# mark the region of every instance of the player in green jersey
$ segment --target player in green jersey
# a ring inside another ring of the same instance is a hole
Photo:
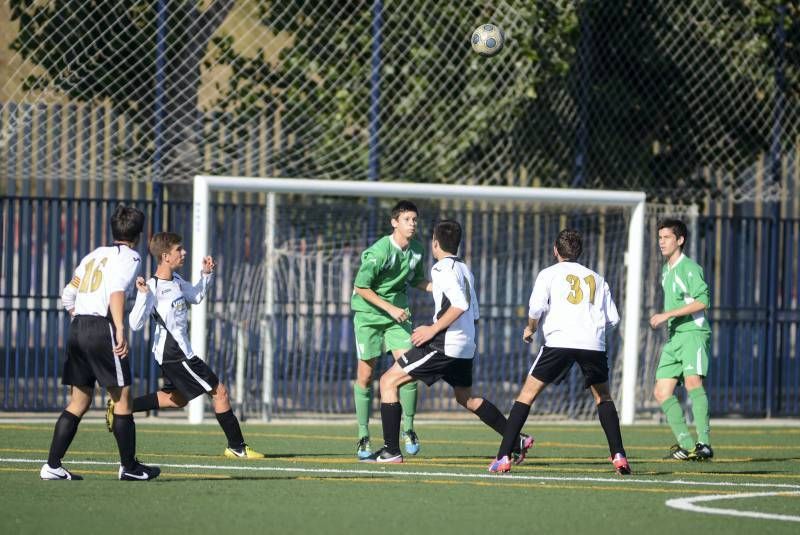
[[[650,326],[654,329],[667,322],[668,340],[662,350],[656,374],[654,397],[658,401],[677,440],[667,458],[704,461],[713,458],[713,451],[710,445],[709,404],[703,381],[708,372],[710,351],[710,329],[705,311],[710,303],[709,289],[704,279],[703,269],[695,262],[683,254],[688,232],[685,224],[679,220],[669,219],[660,223],[658,230],[658,245],[666,262],[662,270],[662,285],[664,292],[664,312],[653,315],[650,320]],[[692,402],[692,411],[698,439],[694,441],[685,420],[683,410],[674,394],[675,387],[683,382]]]
[[[412,346],[411,340],[412,322],[408,302],[408,288],[413,287],[430,292],[430,282],[426,281],[423,260],[424,248],[420,242],[414,239],[416,233],[418,213],[417,207],[410,201],[399,201],[391,211],[392,234],[381,238],[364,251],[361,256],[361,265],[355,279],[351,307],[354,312],[354,327],[358,358],[357,377],[353,386],[358,428],[357,456],[362,459],[368,457],[372,452],[369,436],[368,422],[372,400],[372,376],[377,359],[386,351],[391,351],[396,361]],[[414,427],[414,418],[417,401],[417,382],[411,382],[400,388],[399,395],[404,418],[403,435],[406,452],[412,455],[418,453],[420,446]]]

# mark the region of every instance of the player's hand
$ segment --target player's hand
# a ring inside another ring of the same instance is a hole
[[[407,322],[410,318],[410,312],[406,309],[398,308],[400,307],[390,306],[389,313],[392,318],[399,323]]]
[[[529,344],[533,341],[534,333],[536,331],[532,330],[529,326],[525,326],[523,333],[523,341],[528,344]]]
[[[122,333],[122,329],[117,329],[117,333],[115,336],[115,344],[113,350],[114,354],[122,358],[126,358],[128,353],[128,345],[124,335],[120,333]]]
[[[144,278],[140,276],[138,276],[135,283],[138,291],[142,293],[147,293],[149,292],[149,288]]]
[[[659,313],[653,315],[650,319],[649,323],[650,323],[651,328],[656,329],[661,325],[668,320],[668,316],[664,313]]]
[[[205,274],[209,274],[213,272],[216,266],[216,265],[212,256],[207,256],[203,258],[202,267],[202,272]]]
[[[429,341],[437,334],[437,330],[431,325],[427,325],[418,327],[414,330],[411,336],[411,340],[414,345],[418,347],[423,345]]]

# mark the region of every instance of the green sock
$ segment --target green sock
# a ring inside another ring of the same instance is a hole
[[[413,430],[414,426],[414,417],[416,412],[417,400],[417,382],[413,381],[402,386],[399,390],[399,397],[403,414],[403,430],[406,431]]]
[[[707,394],[705,388],[701,386],[688,392],[692,402],[692,410],[698,438],[698,442],[704,444],[710,444],[710,439],[709,406]]]
[[[372,388],[363,388],[354,381],[353,386],[354,397],[358,427],[359,438],[369,435],[368,425],[372,401]]]
[[[695,445],[685,420],[683,410],[675,396],[672,396],[663,403],[661,407],[666,416],[667,420],[680,447],[688,451],[692,451]]]

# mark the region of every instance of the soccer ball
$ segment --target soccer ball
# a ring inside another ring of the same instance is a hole
[[[503,30],[499,26],[492,24],[484,24],[479,26],[473,31],[471,39],[472,49],[479,54],[486,56],[492,56],[496,54],[503,48],[505,37]]]

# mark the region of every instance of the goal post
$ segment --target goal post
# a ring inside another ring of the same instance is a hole
[[[267,226],[264,247],[274,247],[275,206],[274,196],[278,194],[368,198],[419,199],[450,201],[473,201],[490,204],[507,203],[540,203],[544,205],[585,206],[604,208],[621,208],[627,211],[627,245],[624,256],[625,296],[623,311],[622,338],[621,422],[627,424],[632,423],[635,416],[642,292],[645,197],[643,192],[499,186],[457,185],[393,182],[379,182],[324,180],[289,178],[254,178],[198,175],[194,177],[193,213],[192,274],[201,270],[203,256],[210,253],[210,206],[213,191],[270,193],[265,208]],[[207,301],[191,308],[191,343],[198,355],[207,356]],[[189,408],[189,420],[193,423],[202,423],[204,412],[204,400],[202,396],[192,401]],[[273,351],[270,340],[264,340],[270,345],[264,355],[264,373],[267,383],[271,383]],[[269,414],[271,401],[271,385],[264,385],[263,402],[265,406],[264,414]],[[273,274],[268,274],[264,292],[274,291]],[[540,237],[550,244],[555,236]],[[536,273],[530,273],[531,286]],[[266,305],[271,306],[271,295]]]

